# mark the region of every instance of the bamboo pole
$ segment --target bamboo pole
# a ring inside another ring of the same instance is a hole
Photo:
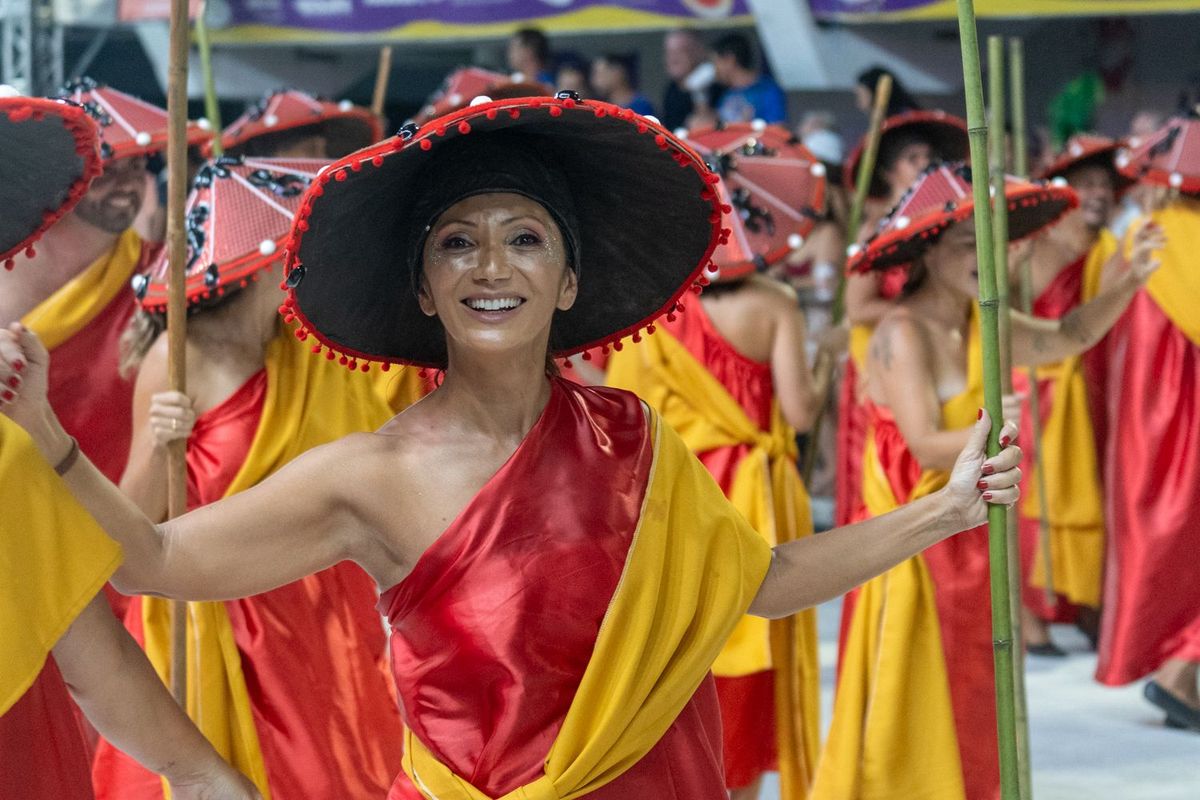
[[[187,65],[189,42],[188,0],[171,0],[169,29],[168,100],[168,138],[166,155],[168,176],[167,236],[169,263],[169,286],[167,324],[169,384],[173,391],[186,392],[185,348],[186,342],[185,264],[187,259],[184,217],[187,191]],[[171,606],[172,628],[171,659],[171,687],[177,701],[184,705],[187,695],[186,602],[173,602]],[[168,446],[168,513],[171,518],[185,512],[187,497],[185,453],[186,441],[177,439]]]
[[[205,16],[207,7],[206,2],[195,20],[195,32],[200,59],[205,97],[205,114],[213,132],[212,147],[213,157],[223,156],[223,148],[221,140],[222,123],[218,97],[216,90],[211,57],[211,48]]]
[[[990,127],[996,133],[990,138],[992,191],[995,198],[993,209],[993,228],[995,236],[996,293],[1000,311],[999,318],[1001,381],[1003,394],[1011,394],[1014,390],[1011,346],[1010,283],[1008,248],[1009,237],[1008,210],[1005,194],[1007,165],[1005,71],[1003,38],[991,35],[988,40]],[[1019,796],[1024,800],[1031,796],[1030,750],[1024,652],[1020,625],[1022,602],[1019,515],[1015,512],[1007,514],[1007,544],[1009,591],[1009,611],[1015,647],[1011,648],[1019,773]]]
[[[1002,413],[999,326],[1000,307],[996,294],[995,246],[990,212],[988,154],[988,132],[985,114],[975,13],[972,0],[957,0],[957,8],[973,176],[974,220],[977,242],[979,296],[985,405],[994,423],[988,437],[987,453],[992,456],[999,452],[998,431]],[[1017,759],[1016,723],[1012,661],[1012,623],[1010,609],[1007,544],[1007,508],[990,504],[988,512],[989,551],[999,762],[1002,800],[1019,800],[1019,767]]]
[[[880,141],[893,84],[891,75],[885,74],[880,76],[875,87],[874,102],[855,186],[855,191],[848,214],[847,239],[852,244],[857,242],[872,176],[875,169]],[[810,484],[824,417],[824,410],[828,407],[835,385],[832,375],[836,360],[830,358],[822,358],[813,366],[816,374],[815,386],[824,386],[825,390],[809,435],[801,476],[806,486]],[[846,286],[846,272],[844,261],[839,274],[832,310],[832,325],[841,325],[844,315],[844,298]]]
[[[1025,115],[1024,74],[1024,59],[1023,40],[1014,37],[1009,43],[1010,90],[1012,99],[1014,138],[1014,172],[1018,177],[1029,178]],[[1041,416],[1037,413],[1032,413],[1032,439],[1034,443],[1035,477],[1039,495],[1039,545],[1045,566],[1044,600],[1051,609],[1057,605],[1052,559],[1049,520],[1042,449]],[[1030,256],[1025,256],[1019,264],[1020,286],[1020,308],[1026,313],[1032,313],[1032,268]],[[1030,408],[1040,409],[1040,390],[1035,367],[1029,367],[1028,374]]]
[[[379,53],[378,66],[371,107],[372,112],[379,118],[383,118],[388,86],[390,77],[393,51],[392,46],[381,46]]]

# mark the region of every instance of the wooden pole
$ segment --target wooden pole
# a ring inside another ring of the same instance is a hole
[[[992,456],[999,452],[998,431],[1002,413],[999,325],[1000,306],[996,293],[996,267],[989,192],[988,141],[975,14],[972,0],[957,0],[957,8],[973,176],[974,220],[977,242],[977,259],[985,405],[994,424],[988,438],[987,453]],[[1001,795],[1002,800],[1019,800],[1019,767],[1017,757],[1016,724],[1012,662],[1012,622],[1010,610],[1007,529],[1007,508],[999,505],[989,505],[988,518],[991,601]]]
[[[186,392],[185,346],[186,334],[185,266],[186,261],[185,212],[187,189],[187,65],[189,42],[188,0],[171,0],[169,29],[168,100],[168,139],[166,155],[168,174],[167,237],[169,264],[169,286],[167,319],[169,384],[173,391]],[[187,694],[186,602],[172,602],[171,688],[177,701],[184,705]],[[177,439],[168,447],[168,515],[173,517],[186,512],[186,441]]]
[[[879,144],[892,89],[892,77],[884,73],[878,79],[875,89],[873,106],[855,186],[855,191],[849,211],[847,227],[847,240],[852,244],[857,242],[868,193],[877,160]],[[831,358],[822,358],[814,367],[817,374],[815,386],[826,386],[825,393],[810,431],[802,471],[803,481],[807,487],[811,482],[824,416],[834,389],[832,374],[836,361]],[[846,272],[844,261],[839,274],[832,310],[832,325],[841,325],[844,315],[844,298],[846,286]]]
[[[377,72],[371,107],[372,112],[379,118],[383,118],[388,86],[390,78],[393,50],[392,46],[381,46],[379,53]]]
[[[223,156],[223,147],[221,141],[222,122],[218,98],[216,90],[211,57],[211,48],[205,16],[207,5],[206,2],[195,20],[195,32],[200,59],[205,97],[205,114],[213,132],[212,147],[213,157]]]
[[[1024,61],[1023,40],[1014,37],[1009,43],[1010,90],[1012,99],[1014,140],[1014,171],[1017,177],[1029,178],[1024,85]],[[1031,414],[1035,464],[1035,478],[1039,496],[1039,546],[1045,566],[1044,599],[1052,610],[1057,604],[1052,559],[1049,518],[1041,442],[1042,438],[1040,413]],[[1024,256],[1019,265],[1021,310],[1026,313],[1032,313],[1032,265],[1030,256]],[[1030,409],[1040,409],[1040,390],[1035,366],[1027,369],[1029,388]]]
[[[995,274],[999,316],[1000,359],[1002,392],[1010,395],[1014,390],[1012,377],[1010,280],[1008,250],[1009,235],[1008,210],[1005,194],[1007,165],[1005,72],[1003,38],[991,35],[988,40],[990,127],[995,133],[990,139],[990,166],[994,201],[993,212],[993,229],[995,237]],[[1028,708],[1025,685],[1025,665],[1020,626],[1022,582],[1021,578],[1019,517],[1016,511],[1007,515],[1007,546],[1010,622],[1014,635],[1014,645],[1011,649],[1019,772],[1019,795],[1024,800],[1029,797],[1029,753]]]

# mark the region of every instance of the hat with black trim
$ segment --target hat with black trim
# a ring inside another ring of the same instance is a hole
[[[971,218],[975,210],[970,167],[959,164],[935,164],[917,180],[887,217],[882,220],[878,230],[863,246],[853,245],[849,248],[848,271],[862,273],[910,264],[935,244],[943,233],[956,223]],[[1019,241],[1054,223],[1064,214],[1078,205],[1078,198],[1069,187],[1043,182],[1031,182],[1008,176],[1005,190],[1008,212],[1009,242]]]
[[[89,112],[100,128],[102,158],[106,162],[142,155],[149,155],[163,150],[167,147],[168,117],[166,110],[85,77],[65,84],[58,92],[58,98],[72,101]],[[212,135],[205,119],[187,124],[187,145],[192,146],[199,145],[209,140]]]
[[[282,260],[286,241],[303,193],[329,161],[310,159],[257,159],[242,157],[224,157],[206,162],[198,172],[185,208],[187,251],[185,294],[189,305],[216,299],[259,278],[263,269]],[[148,271],[133,277],[134,292],[146,311],[164,312],[168,303],[169,273],[167,252],[164,247]]]
[[[1167,187],[1189,194],[1200,193],[1200,119],[1179,116],[1171,118],[1161,129],[1146,137],[1132,138],[1127,142],[1127,149],[1118,154],[1116,161],[1117,169],[1125,176],[1132,180],[1149,184]]]
[[[935,161],[957,162],[969,160],[969,140],[966,120],[939,110],[914,110],[887,117],[882,124],[880,136],[879,152],[883,153],[891,141],[903,135],[911,135],[928,141],[934,151],[933,156]],[[864,135],[846,160],[842,176],[844,187],[850,192],[855,188],[859,166],[865,149],[866,139]],[[887,198],[890,190],[879,173],[878,163],[868,191],[869,196],[875,198]]]
[[[16,255],[24,251],[27,257],[33,257],[33,244],[51,226],[74,207],[86,192],[92,180],[102,172],[99,148],[99,128],[84,108],[66,101],[17,95],[8,87],[0,87],[6,91],[0,92],[0,209],[0,260],[9,271],[14,267]]]
[[[1113,173],[1115,180],[1115,189],[1119,193],[1134,183],[1133,179],[1123,174],[1117,169],[1116,162],[1117,155],[1124,145],[1122,141],[1092,134],[1078,134],[1071,137],[1064,148],[1046,168],[1042,169],[1038,177],[1044,180],[1051,180],[1055,178],[1065,178],[1067,173],[1078,167],[1092,165],[1104,167]]]
[[[340,157],[379,141],[383,136],[383,122],[367,108],[355,105],[347,100],[332,102],[293,89],[274,91],[246,109],[245,113],[225,128],[221,135],[221,144],[226,155],[246,154],[247,145],[254,140],[307,128],[326,137],[328,157]]]
[[[573,92],[561,92],[553,98],[531,97],[478,103],[420,126],[407,124],[398,135],[338,161],[318,177],[303,198],[294,225],[287,263],[285,314],[300,339],[315,338],[314,351],[366,370],[370,361],[441,368],[447,365],[447,345],[440,321],[421,312],[417,294],[424,242],[432,225],[445,210],[466,197],[488,193],[518,193],[540,203],[556,221],[566,245],[568,266],[579,276],[575,306],[554,316],[550,353],[562,357],[654,332],[654,320],[677,311],[689,290],[701,291],[714,249],[728,234],[719,223],[733,209],[721,203],[714,185],[720,180],[693,149],[654,121],[608,103],[581,100]]]

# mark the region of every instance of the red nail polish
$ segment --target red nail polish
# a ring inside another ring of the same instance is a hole
[[[981,420],[983,416],[983,410],[984,409],[980,408],[977,415],[977,420]]]
[[[11,401],[15,396],[13,392],[9,390],[4,390],[2,394],[0,394],[0,399],[2,399],[6,402]]]
[[[989,464],[985,464],[982,468],[982,474],[987,475],[992,475],[995,471],[995,467]]]
[[[25,365],[24,361],[18,360],[12,363],[12,367],[16,372],[20,372],[24,369]]]
[[[988,485],[986,481],[981,480],[977,484],[977,489],[982,490],[987,489]]]
[[[14,389],[20,387],[21,380],[19,377],[14,375],[9,378],[7,382],[10,387]]]
[[[994,495],[990,492],[986,492],[983,494],[983,498],[987,501],[991,501]]]
[[[1011,440],[1009,436],[1005,436],[1000,438],[1000,445],[1003,447],[1007,447]]]

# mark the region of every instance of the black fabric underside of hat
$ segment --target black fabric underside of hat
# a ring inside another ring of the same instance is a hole
[[[0,252],[6,252],[16,246],[41,226],[44,212],[57,210],[65,200],[72,184],[82,175],[84,161],[75,151],[75,139],[59,118],[51,115],[40,121],[30,119],[16,124],[5,115],[0,114]]]

